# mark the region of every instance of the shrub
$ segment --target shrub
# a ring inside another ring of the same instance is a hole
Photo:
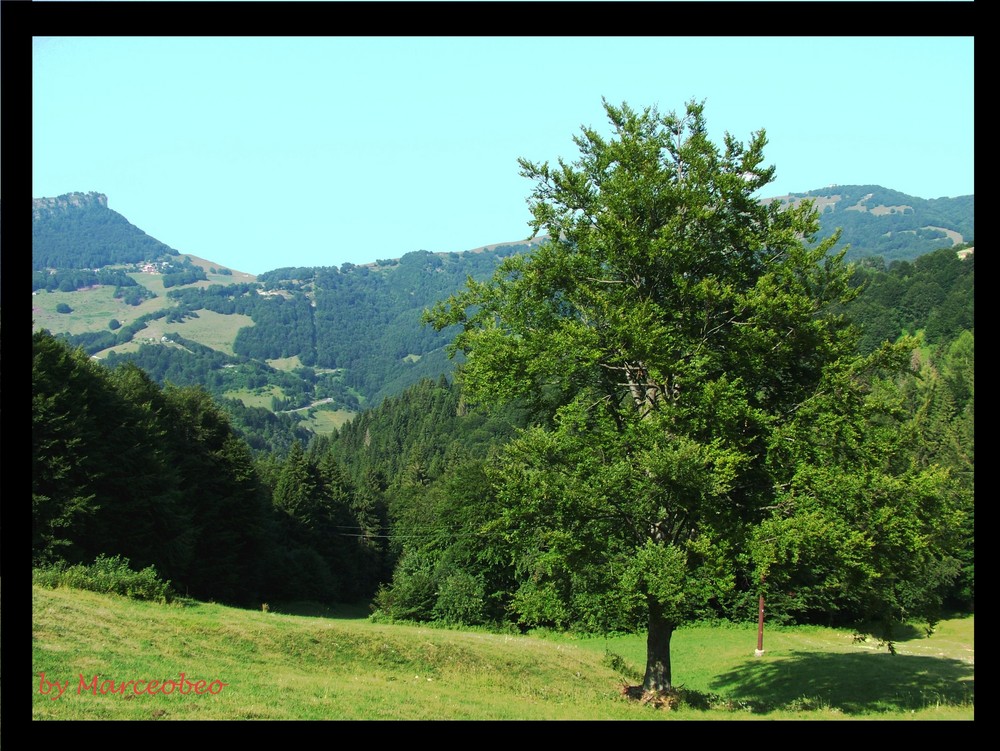
[[[485,605],[485,586],[481,578],[459,571],[444,578],[439,587],[436,604],[433,609],[433,615],[448,624],[479,625],[486,622]]]
[[[411,621],[430,621],[434,619],[433,609],[436,602],[438,585],[433,573],[430,559],[419,554],[406,554],[400,560],[394,572],[391,584],[380,586],[373,601],[376,619]]]
[[[163,602],[170,602],[176,595],[171,583],[160,579],[153,565],[139,571],[132,570],[128,559],[119,556],[109,557],[101,555],[90,565],[79,564],[71,566],[61,563],[33,569],[33,584],[50,588],[63,586],[109,594],[115,594],[133,599]]]

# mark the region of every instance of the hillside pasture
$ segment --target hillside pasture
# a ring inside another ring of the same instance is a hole
[[[277,386],[268,386],[270,387],[255,389],[242,389],[226,391],[223,395],[226,398],[240,400],[245,406],[250,408],[261,407],[271,410],[274,398],[282,399],[286,396],[283,390]]]
[[[146,300],[141,306],[132,306],[114,298],[114,286],[103,285],[73,292],[50,291],[40,291],[33,294],[32,307],[32,330],[46,329],[54,334],[68,334],[73,335],[106,330],[111,319],[116,319],[125,325],[146,313],[161,309],[165,302],[161,299]],[[72,309],[71,315],[56,312],[57,306],[64,303]]]
[[[358,415],[350,410],[309,409],[308,418],[302,422],[302,425],[317,434],[322,435],[332,434],[346,423]]]
[[[33,587],[32,710],[33,719],[207,719],[606,720],[893,719],[973,719],[972,618],[945,622],[930,639],[915,631],[895,656],[855,643],[847,631],[814,628],[770,630],[764,657],[754,658],[755,628],[698,627],[680,629],[674,636],[675,673],[687,698],[681,706],[667,710],[625,698],[622,690],[643,663],[642,637],[576,639],[562,634],[520,635],[372,623],[355,609],[311,608],[324,617],[293,615],[303,609],[280,606],[243,610],[187,600],[164,605],[63,588],[53,589]],[[153,680],[180,684],[188,691],[135,693]],[[138,681],[119,695],[108,682]],[[205,680],[200,696],[189,687]],[[64,687],[57,698],[55,682]]]
[[[33,330],[46,329],[53,333],[74,335],[105,330],[112,319],[117,319],[124,327],[143,315],[175,307],[174,303],[166,296],[161,277],[155,274],[134,273],[129,275],[158,296],[134,306],[114,298],[115,287],[108,285],[99,285],[92,288],[70,292],[38,292],[33,295],[32,308]],[[119,352],[132,351],[145,341],[159,341],[167,332],[176,332],[187,338],[232,356],[236,334],[241,328],[254,325],[249,315],[225,315],[206,310],[198,310],[196,318],[188,318],[181,322],[167,323],[165,319],[151,320],[135,337],[135,342],[115,348]],[[56,309],[63,302],[73,310],[71,314],[59,314]],[[199,282],[194,286],[208,286],[207,282]],[[219,280],[232,278],[222,275]],[[110,349],[99,354],[104,357]]]
[[[271,367],[284,372],[291,372],[303,366],[298,355],[289,357],[266,360],[266,363]]]
[[[187,318],[181,322],[167,323],[161,319],[149,321],[144,329],[137,333],[131,341],[101,351],[97,356],[102,359],[112,352],[121,354],[137,351],[144,343],[186,349],[173,341],[163,341],[163,337],[176,333],[185,338],[229,355],[235,354],[232,345],[237,331],[245,326],[252,326],[254,321],[248,316],[235,314],[226,315],[200,309],[197,318]],[[270,407],[269,396],[267,406]]]
[[[129,274],[133,279],[157,295],[162,299],[166,297],[166,293],[172,289],[195,288],[206,288],[213,285],[221,285],[226,286],[239,283],[251,283],[256,281],[256,277],[242,273],[235,273],[231,275],[215,274],[206,274],[207,280],[200,280],[178,287],[165,288],[163,284],[163,276],[158,273],[134,272]]]
[[[251,283],[256,281],[256,276],[230,268],[203,258],[189,254],[183,254],[192,264],[201,268],[206,272],[209,284],[221,284],[226,285],[236,283]],[[218,270],[227,269],[233,273],[230,274],[219,274]],[[215,274],[210,270],[216,269]],[[204,285],[204,281],[198,284]]]
[[[255,325],[250,316],[239,314],[222,314],[204,309],[197,311],[197,318],[186,318],[180,323],[167,323],[163,320],[151,321],[143,335],[148,331],[150,336],[158,338],[157,334],[163,335],[169,332],[175,332],[185,338],[229,355],[234,355],[233,344],[239,329]]]

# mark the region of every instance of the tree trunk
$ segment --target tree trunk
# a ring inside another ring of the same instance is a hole
[[[675,624],[664,617],[662,606],[651,597],[647,596],[649,614],[647,640],[647,663],[643,686],[644,691],[654,691],[658,692],[670,690],[672,686],[671,677],[670,642],[672,634],[675,628]]]

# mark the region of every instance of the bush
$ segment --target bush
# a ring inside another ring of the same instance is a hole
[[[479,625],[486,622],[485,605],[485,586],[481,578],[460,571],[446,577],[440,584],[436,603],[433,609],[434,616],[449,624],[468,625]]]
[[[72,308],[67,304],[63,302],[57,304],[56,308],[56,312],[62,314],[67,314],[72,313]]]
[[[397,565],[390,585],[381,585],[375,595],[373,602],[376,619],[386,619],[390,621],[430,621],[434,619],[434,607],[437,597],[438,584],[433,574],[431,561],[426,557],[419,554],[408,554],[403,556]]]
[[[153,565],[139,571],[132,570],[128,559],[117,556],[109,558],[101,554],[91,565],[78,564],[70,567],[63,563],[33,569],[32,584],[51,588],[62,586],[122,596],[132,599],[153,601],[166,603],[172,601],[176,594],[170,582],[161,581]]]

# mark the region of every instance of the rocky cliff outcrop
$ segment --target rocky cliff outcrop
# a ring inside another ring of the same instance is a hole
[[[33,198],[33,219],[39,219],[46,215],[76,209],[95,207],[108,208],[107,196],[97,192],[74,192],[55,197]]]

